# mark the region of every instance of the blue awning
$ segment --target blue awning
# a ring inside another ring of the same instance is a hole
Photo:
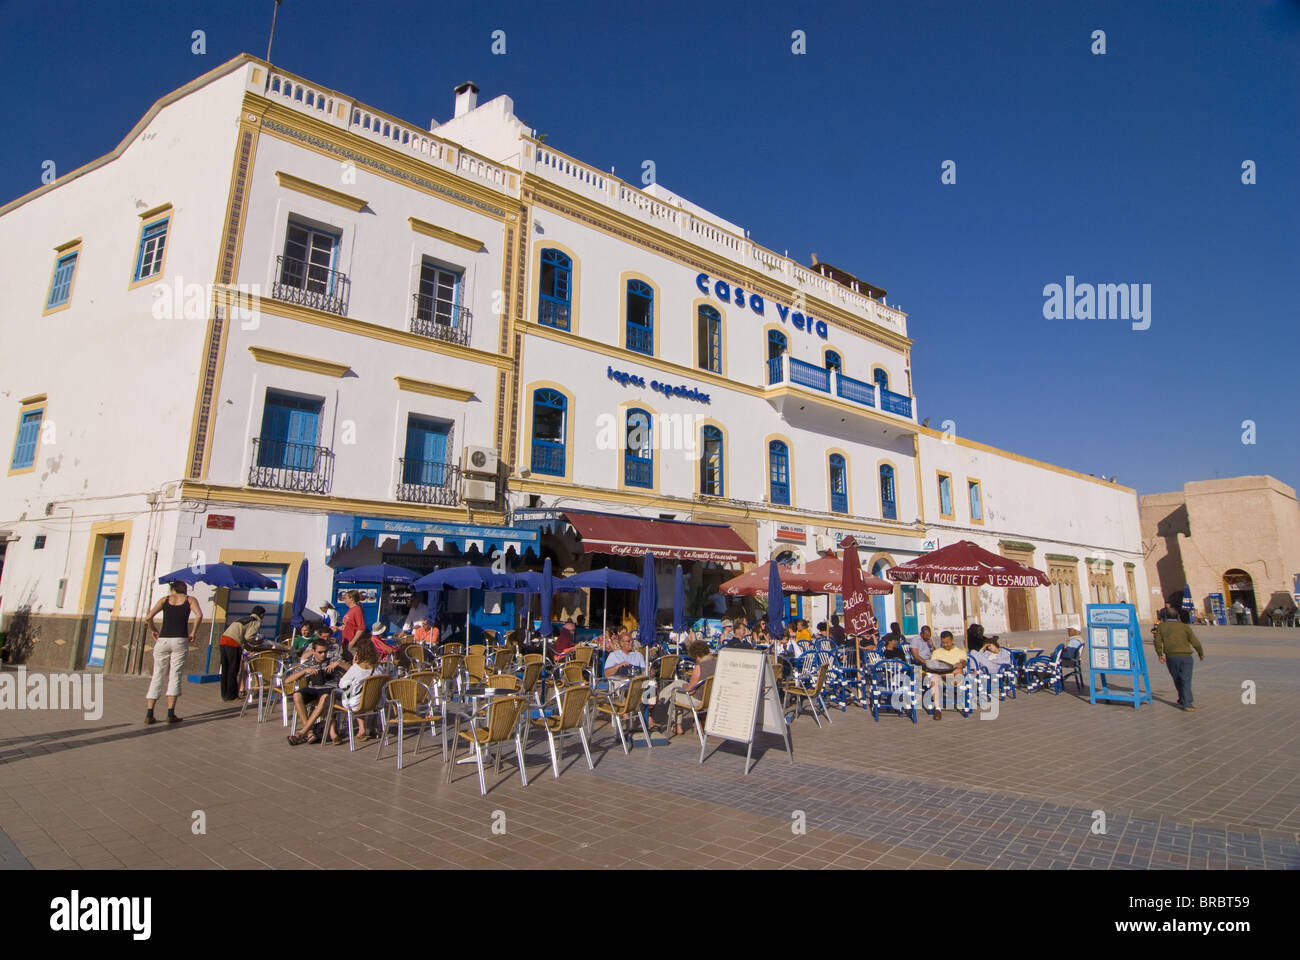
[[[395,552],[405,546],[413,546],[421,552],[429,550],[441,552],[451,549],[464,553],[474,549],[487,556],[495,550],[506,551],[513,548],[517,556],[529,549],[537,551],[539,536],[538,531],[513,527],[488,526],[431,521],[399,520],[349,515],[329,515],[327,531],[327,555],[331,558],[341,550],[356,546],[364,540],[373,540],[377,548],[385,549],[391,543]]]

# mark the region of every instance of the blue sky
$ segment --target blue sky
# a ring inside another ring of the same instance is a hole
[[[808,263],[811,252],[880,286],[909,314],[917,408],[935,426],[952,419],[960,435],[1088,473],[1111,475],[1142,493],[1178,489],[1185,481],[1264,472],[1300,484],[1296,328],[1300,219],[1300,1],[1063,2],[753,3],[377,3],[283,0],[272,59],[284,68],[416,123],[449,118],[454,84],[473,78],[484,100],[508,92],[520,116],[558,149],[636,182],[647,158],[665,187],[751,230],[753,240]],[[109,151],[158,97],[242,51],[265,55],[272,0],[59,4],[0,1],[0,74],[7,96],[9,141],[0,155],[0,198],[10,199],[39,186],[42,162],[53,158],[60,174]],[[1126,320],[1044,320],[1043,287],[1069,275],[1078,282],[1151,284],[1151,327],[1136,332]],[[490,53],[494,30],[506,31],[506,55]],[[1090,52],[1096,29],[1106,31],[1106,55]],[[956,163],[956,184],[941,184],[941,164]],[[206,55],[191,52],[195,29],[205,30]],[[1241,183],[1245,160],[1255,161],[1257,184]],[[807,53],[792,54],[794,30],[805,31]],[[1255,444],[1242,444],[1245,420],[1255,422]]]

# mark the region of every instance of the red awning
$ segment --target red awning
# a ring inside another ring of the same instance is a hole
[[[649,551],[664,559],[728,562],[755,562],[756,554],[731,527],[721,525],[566,511],[564,516],[577,532],[581,540],[584,552],[626,556],[640,556]]]

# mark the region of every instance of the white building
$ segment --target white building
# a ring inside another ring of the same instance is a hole
[[[1140,557],[1134,493],[970,444],[942,445],[917,422],[906,315],[887,304],[884,291],[823,262],[809,268],[750,242],[744,230],[656,186],[641,190],[549,148],[515,115],[508,96],[479,105],[473,84],[456,88],[453,118],[428,132],[243,55],[158,101],[112,153],[0,208],[0,234],[11,253],[0,266],[8,348],[0,359],[0,415],[15,423],[10,468],[0,489],[0,616],[6,629],[36,641],[32,663],[133,669],[147,649],[139,619],[159,592],[158,575],[195,562],[254,564],[281,584],[267,593],[198,591],[219,624],[260,600],[283,622],[303,563],[312,604],[337,594],[336,569],[383,560],[419,570],[499,553],[510,563],[552,555],[560,569],[639,564],[627,543],[652,545],[662,564],[664,606],[671,603],[671,564],[682,562],[703,594],[756,559],[809,560],[850,531],[862,544],[867,568],[903,561],[964,532],[939,514],[934,470],[980,477],[989,508],[981,535],[1031,542],[1040,567],[1060,555]],[[478,627],[511,622],[511,597],[473,597]],[[943,597],[892,597],[919,617],[949,617]],[[1000,629],[997,597],[980,605],[988,627]],[[369,585],[386,615],[402,599]],[[1050,625],[1047,591],[1039,591],[1037,625]]]

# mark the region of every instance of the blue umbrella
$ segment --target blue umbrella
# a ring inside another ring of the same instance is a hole
[[[339,572],[335,578],[340,582],[366,582],[399,583],[407,584],[412,583],[420,577],[419,573],[402,567],[385,563],[381,563],[354,568]]]
[[[685,605],[685,596],[684,579],[682,566],[678,563],[675,570],[673,614],[673,631],[678,634],[684,633],[687,629],[684,609]]]
[[[640,641],[648,656],[648,648],[655,642],[658,601],[657,580],[653,553],[647,551],[645,555],[638,610]]]
[[[495,573],[490,567],[466,565],[439,569],[415,581],[411,586],[414,591],[438,591],[445,588],[470,590],[477,589],[487,589],[508,590],[513,587],[514,578],[508,575]],[[465,638],[469,640],[469,626],[470,610],[467,602],[465,626]]]
[[[779,565],[775,560],[769,564],[768,611],[768,627],[773,643],[778,643],[784,636],[784,619],[782,612],[784,605],[784,597],[781,584]]]
[[[513,592],[528,594],[541,594],[543,590],[542,572],[532,571],[523,571],[510,575],[513,581]],[[580,587],[562,585],[562,581],[552,578],[551,592],[576,592]]]
[[[540,585],[540,625],[539,634],[545,639],[551,637],[551,622],[552,602],[554,590],[554,582],[551,559],[547,557],[544,562]],[[545,642],[544,644],[543,654],[545,654]]]
[[[559,581],[562,588],[602,588],[605,592],[606,601],[603,612],[602,632],[607,634],[607,594],[609,589],[638,590],[641,586],[641,580],[635,575],[607,568],[601,568],[583,572]]]
[[[275,588],[277,585],[275,581],[251,569],[231,564],[218,563],[183,568],[160,577],[158,583],[165,584],[179,580],[191,585],[201,583],[221,588],[249,589],[258,588]]]
[[[295,633],[304,622],[303,613],[307,600],[307,590],[309,561],[304,558],[299,570],[291,606],[291,626]]]

